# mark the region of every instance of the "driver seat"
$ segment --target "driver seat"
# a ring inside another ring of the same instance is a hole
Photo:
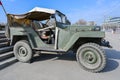
[[[48,26],[46,25],[45,25],[39,22],[35,21],[34,22],[33,21],[34,27],[36,31],[39,35],[41,39],[47,43],[48,43],[49,43],[50,37],[50,32],[48,31],[39,31],[37,30],[44,29],[44,26]],[[47,42],[47,41],[48,41],[49,42]]]

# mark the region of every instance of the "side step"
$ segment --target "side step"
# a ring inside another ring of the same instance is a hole
[[[67,51],[53,49],[47,48],[35,48],[32,50],[39,51],[43,51],[54,52],[58,52],[65,53]]]
[[[4,60],[8,59],[14,56],[13,51],[5,53],[4,53],[0,55],[0,62]]]
[[[0,62],[0,70],[6,67],[15,63],[16,61],[17,63],[17,59],[14,57],[9,59],[8,59],[2,62]]]

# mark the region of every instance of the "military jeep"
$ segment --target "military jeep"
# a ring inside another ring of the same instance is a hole
[[[69,51],[73,51],[76,55],[77,62],[79,63],[82,68],[88,71],[93,72],[98,72],[104,69],[104,68],[106,64],[106,59],[104,51],[100,46],[104,45],[103,44],[102,41],[105,36],[105,33],[101,31],[95,26],[81,26],[71,25],[70,21],[67,18],[64,14],[57,10],[55,10],[43,8],[36,7],[27,13],[19,15],[12,14],[8,14],[8,22],[9,24],[7,37],[11,39],[10,45],[13,45],[14,47],[14,54],[17,59],[22,62],[29,62],[32,58],[35,52],[38,51],[42,54],[64,54],[68,52]]]

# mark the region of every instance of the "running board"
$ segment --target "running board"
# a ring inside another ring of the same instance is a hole
[[[40,51],[51,52],[58,52],[65,53],[67,51],[53,49],[43,48],[34,48],[32,49],[36,51]]]

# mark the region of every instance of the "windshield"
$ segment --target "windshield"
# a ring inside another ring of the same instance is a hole
[[[57,13],[55,14],[56,20],[57,22],[66,24],[67,23],[67,19],[65,15],[59,12],[55,12]]]

